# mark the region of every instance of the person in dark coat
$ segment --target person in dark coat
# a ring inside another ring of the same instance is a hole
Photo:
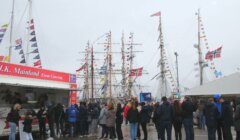
[[[232,140],[233,138],[232,139],[231,127],[233,124],[233,110],[232,106],[231,106],[229,101],[225,101],[221,96],[220,101],[222,104],[222,114],[221,118],[223,126],[223,136],[224,140]]]
[[[21,105],[19,104],[15,104],[14,106],[8,114],[7,118],[7,122],[9,122],[10,130],[9,140],[15,140],[16,136],[16,129],[18,125],[20,117],[19,112],[20,108],[21,110]]]
[[[47,116],[48,122],[50,133],[50,135],[51,137],[55,137],[54,124],[55,119],[54,110],[54,105],[49,105],[47,111]]]
[[[33,119],[32,118],[31,111],[27,111],[25,115],[25,118],[23,124],[24,125],[23,128],[23,134],[24,140],[33,140],[32,133],[32,121]]]
[[[121,127],[123,122],[123,108],[122,108],[120,103],[117,104],[116,117],[116,129],[118,140],[123,140],[123,136]]]
[[[85,136],[83,135],[87,135],[87,130],[86,132],[87,126],[86,128],[87,124],[87,111],[86,104],[85,102],[81,102],[80,104],[78,118],[79,122],[78,126],[79,124],[79,131],[80,137]]]
[[[106,119],[107,119],[106,125],[108,129],[108,132],[110,136],[110,139],[114,139],[116,138],[115,127],[116,123],[115,125],[116,121],[116,112],[115,112],[113,103],[109,103],[108,106],[108,110],[106,115]]]
[[[55,112],[54,110],[55,117],[56,131],[57,135],[60,135],[60,129],[62,134],[63,132],[63,126],[65,113],[64,112],[63,105],[59,103],[58,103],[56,107],[55,108]]]
[[[167,140],[171,140],[172,125],[173,117],[174,119],[174,114],[172,105],[168,102],[166,97],[164,97],[166,96],[162,97],[162,101],[163,103],[158,107],[157,111],[157,115],[159,118],[159,128],[160,136],[161,140],[165,140],[165,129],[167,133]]]
[[[147,127],[147,123],[148,123],[150,119],[149,108],[147,105],[146,107],[144,102],[142,102],[141,105],[142,106],[141,110],[139,114],[140,114],[140,122],[144,135],[144,139],[142,140],[147,140],[148,138]]]
[[[186,136],[186,140],[194,140],[194,136],[193,123],[193,112],[196,111],[196,107],[197,109],[196,105],[195,107],[193,103],[188,96],[185,96],[185,99],[183,103],[182,102],[183,118],[183,123],[185,130]]]
[[[78,113],[78,110],[76,106],[74,105],[72,105],[66,110],[66,114],[68,114],[68,121],[70,125],[70,136],[73,137],[76,133],[76,125]]]
[[[240,140],[240,97],[237,97],[236,102],[236,107],[234,117],[234,125],[236,133],[236,140]]]
[[[173,124],[175,132],[175,139],[178,140],[182,140],[182,133],[181,131],[183,118],[182,116],[183,114],[181,106],[179,102],[179,100],[175,100],[173,106],[174,111],[174,115],[175,115],[173,120]]]
[[[41,137],[45,138],[46,136],[46,122],[47,112],[44,106],[42,106],[38,112],[37,115],[38,120],[39,124],[40,137]]]
[[[215,105],[214,104],[214,100],[213,98],[209,98],[208,102],[205,106],[203,110],[203,113],[206,119],[206,124],[208,132],[208,140],[216,140],[216,134],[217,124],[217,120],[219,117],[219,113]]]
[[[153,111],[153,115],[152,120],[155,125],[156,131],[157,129],[158,139],[160,139],[160,134],[159,129],[160,131],[159,125],[158,121],[159,123],[159,119],[157,115],[157,109],[159,106],[159,102],[158,102],[156,103],[155,103]]]
[[[222,114],[222,105],[219,100],[220,100],[221,95],[220,94],[216,94],[212,97],[214,97],[214,104],[217,109],[218,109],[219,117],[217,120],[217,130],[218,140],[222,140],[223,135],[223,131],[222,116],[221,118]]]
[[[136,107],[136,103],[134,102],[132,102],[131,105],[131,107],[128,111],[126,115],[126,119],[129,121],[130,125],[130,132],[131,140],[136,140],[137,136],[137,129],[139,121],[139,113]]]

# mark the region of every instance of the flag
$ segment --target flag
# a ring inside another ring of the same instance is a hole
[[[20,57],[24,59],[25,58],[24,54]]]
[[[4,61],[5,56],[0,56],[0,62],[3,61]]]
[[[159,16],[161,16],[161,12],[160,11],[156,13],[151,15],[150,17]]]
[[[36,41],[36,37],[35,36],[29,41],[34,42]]]
[[[221,56],[221,54],[222,46],[218,48],[212,52],[213,54],[213,58],[220,58]]]
[[[10,57],[9,56],[5,56],[4,60],[5,62],[9,62],[10,61]]]
[[[24,59],[19,62],[21,63],[26,63],[25,59]]]
[[[221,54],[222,46],[218,48],[217,49],[212,51],[208,51],[205,57],[206,60],[211,60],[211,61],[215,58],[220,58],[221,56]]]
[[[108,80],[106,80],[101,89],[103,95],[107,90],[108,84]]]
[[[16,47],[15,45],[15,50],[18,50],[22,48],[22,39],[20,38],[16,40],[15,39]]]
[[[221,77],[222,76],[222,72],[220,71],[215,70],[214,73],[216,78]]]
[[[32,20],[31,18],[30,23],[33,24],[34,22],[33,18]]]
[[[31,25],[30,28],[32,30],[34,30],[34,25]]]
[[[33,31],[29,34],[31,35],[35,35],[35,31]]]
[[[24,54],[23,50],[21,49],[19,53],[20,54]]]
[[[75,71],[78,72],[82,70],[87,68],[87,63],[86,63],[84,64],[80,67],[80,68]]]
[[[31,47],[37,47],[37,43],[36,42],[32,44]]]
[[[6,32],[7,29],[6,28],[2,28],[1,30],[0,28],[0,32]]]
[[[130,70],[130,72],[129,76],[142,76],[142,72],[143,68],[142,66],[141,68],[133,69]]]
[[[34,62],[34,66],[41,66],[41,60],[37,60],[39,61]]]
[[[100,69],[100,70],[99,74],[102,75],[106,75],[107,71],[107,66],[102,66]]]
[[[8,26],[8,24],[5,24],[0,27],[4,28],[7,28]]]
[[[0,34],[0,38],[3,38],[4,36],[4,34]]]
[[[40,59],[40,55],[39,54],[32,59]]]
[[[36,49],[31,52],[32,53],[39,53],[38,49]]]

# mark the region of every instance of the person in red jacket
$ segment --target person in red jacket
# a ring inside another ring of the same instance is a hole
[[[131,108],[131,103],[129,102],[124,106],[123,111],[123,115],[126,121],[126,124],[128,124],[128,120],[126,119],[128,110]]]

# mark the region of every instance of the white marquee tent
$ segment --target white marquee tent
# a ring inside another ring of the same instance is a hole
[[[212,95],[217,93],[223,95],[240,95],[240,72],[236,72],[228,76],[225,76],[219,79],[206,83],[201,86],[195,87],[181,94],[184,96],[186,95],[193,96],[207,96]]]

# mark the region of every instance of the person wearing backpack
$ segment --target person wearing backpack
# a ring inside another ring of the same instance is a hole
[[[208,134],[208,140],[216,140],[216,136],[217,124],[218,122],[217,121],[220,115],[217,108],[214,104],[214,99],[209,97],[208,102],[203,109],[203,115],[204,115],[206,119],[206,123]]]

